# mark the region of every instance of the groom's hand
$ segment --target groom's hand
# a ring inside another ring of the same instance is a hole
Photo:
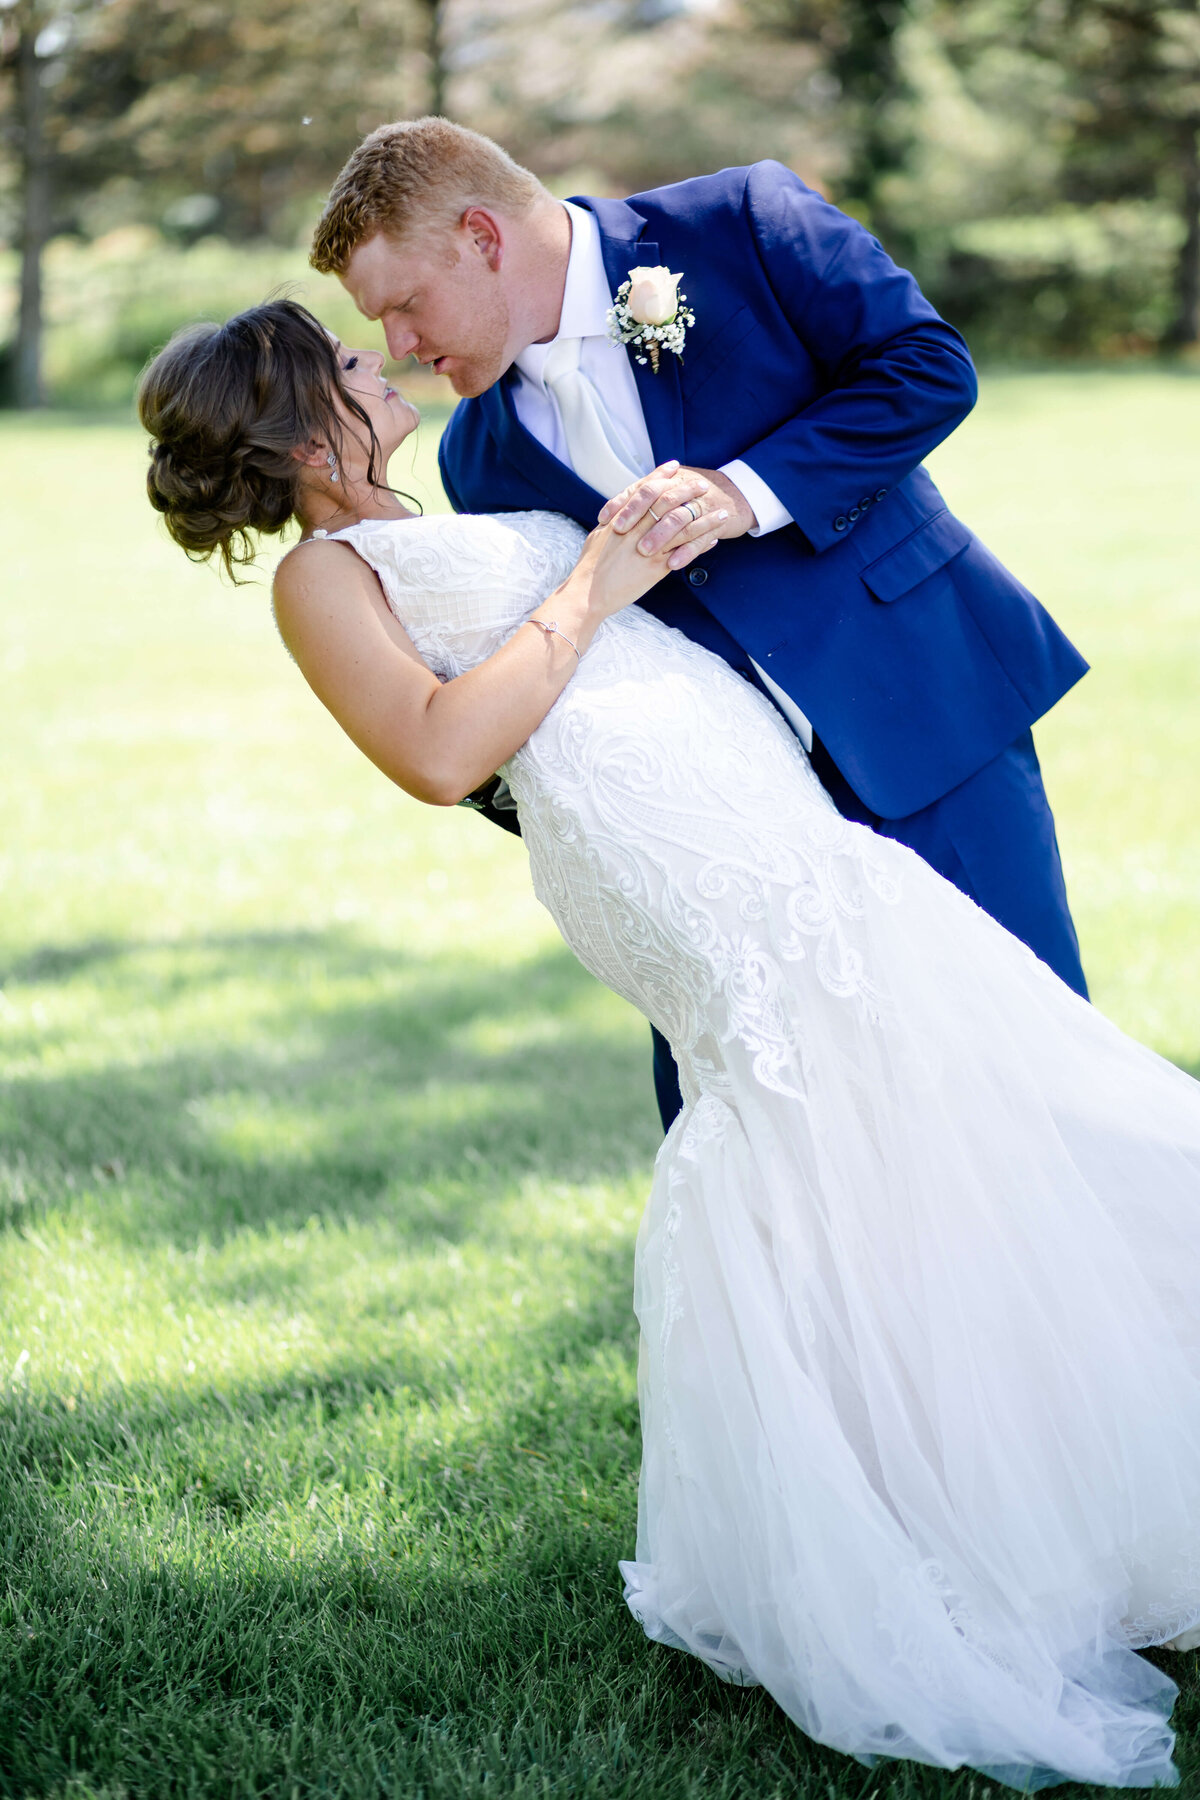
[[[749,502],[732,481],[720,471],[689,468],[671,460],[609,500],[599,514],[600,525],[611,524],[619,534],[641,528],[638,550],[650,556],[668,549],[670,567],[683,568],[711,539],[740,537],[758,524]]]

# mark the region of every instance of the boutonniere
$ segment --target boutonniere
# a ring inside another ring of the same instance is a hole
[[[677,288],[682,276],[661,265],[634,267],[616,292],[615,303],[608,311],[609,335],[617,343],[635,347],[639,364],[649,362],[654,373],[658,373],[661,350],[666,349],[682,357],[687,329],[696,323],[686,298]]]

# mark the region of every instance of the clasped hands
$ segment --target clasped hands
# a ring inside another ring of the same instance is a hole
[[[732,481],[720,471],[693,469],[670,459],[616,495],[600,511],[598,522],[622,535],[641,527],[637,549],[647,557],[668,551],[667,567],[679,571],[710,546],[715,538],[739,537],[757,524],[753,509]]]

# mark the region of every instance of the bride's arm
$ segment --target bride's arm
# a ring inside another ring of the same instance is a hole
[[[311,688],[353,741],[382,772],[416,798],[434,805],[454,805],[470,794],[518,749],[542,720],[575,671],[577,656],[561,635],[523,628],[481,665],[444,684],[431,673],[387,605],[377,575],[347,544],[308,542],[286,558],[275,575],[274,608],[281,636]],[[603,530],[592,533],[573,573],[531,616],[557,625],[584,652],[600,622],[647,592],[666,572],[666,558],[637,555],[632,541]]]

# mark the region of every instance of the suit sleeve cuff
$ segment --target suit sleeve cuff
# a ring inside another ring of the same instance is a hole
[[[793,522],[792,516],[765,481],[745,461],[735,460],[722,465],[718,472],[726,476],[741,492],[755,513],[757,524],[748,534],[752,537],[759,537],[775,531]]]

